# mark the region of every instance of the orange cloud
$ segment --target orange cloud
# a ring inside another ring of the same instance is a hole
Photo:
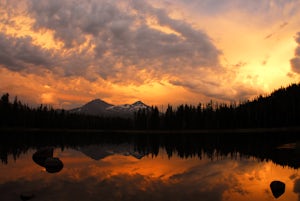
[[[100,98],[114,104],[133,102],[140,99],[151,105],[158,105],[205,102],[211,99],[222,101],[248,99],[262,93],[268,93],[276,88],[298,81],[300,76],[292,70],[290,61],[293,57],[296,46],[293,36],[298,32],[298,14],[299,2],[275,2],[271,4],[240,1],[214,2],[201,1],[203,2],[192,1],[188,4],[178,0],[170,2],[164,1],[124,1],[118,3],[106,1],[82,1],[79,6],[71,0],[59,2],[48,1],[22,1],[22,3],[14,1],[0,2],[0,49],[5,50],[0,53],[1,76],[3,85],[0,92],[8,92],[16,94],[35,104],[39,102],[70,108],[84,103],[94,98]],[[294,58],[292,64],[298,63]],[[50,88],[42,87],[46,85]]]

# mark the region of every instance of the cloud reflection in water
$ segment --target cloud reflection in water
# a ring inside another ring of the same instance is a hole
[[[235,161],[229,157],[225,157],[212,160],[205,156],[201,159],[194,157],[183,159],[176,156],[168,158],[164,150],[160,150],[159,155],[155,157],[148,156],[138,159],[130,155],[123,155],[119,153],[107,156],[99,160],[94,160],[88,157],[81,152],[76,150],[69,149],[62,151],[56,149],[54,152],[55,157],[59,157],[64,162],[64,168],[56,174],[48,174],[42,171],[37,171],[36,164],[27,161],[34,152],[29,152],[21,156],[16,162],[0,166],[2,174],[0,176],[0,190],[1,200],[20,200],[19,195],[23,192],[32,192],[35,196],[34,200],[93,200],[157,200],[183,200],[187,201],[194,200],[216,201],[223,200],[270,200],[274,199],[269,188],[270,182],[276,179],[283,181],[286,185],[286,192],[280,198],[280,200],[294,200],[298,199],[297,184],[294,188],[294,181],[296,184],[299,179],[296,170],[275,165],[271,162],[260,162],[254,158],[239,158]]]

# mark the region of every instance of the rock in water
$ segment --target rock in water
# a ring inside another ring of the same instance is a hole
[[[62,167],[63,169],[63,164],[61,160],[59,158],[55,158],[55,157],[53,158],[47,158],[45,161],[44,165],[46,169],[47,172],[51,173],[55,173],[61,171]]]
[[[44,164],[47,158],[53,157],[53,153],[54,149],[51,147],[45,147],[47,148],[43,148],[38,150],[33,154],[32,158],[34,162],[43,167],[44,167]]]
[[[20,197],[22,201],[27,201],[33,198],[34,198],[34,194],[30,192],[24,192],[22,193],[21,193]]]
[[[277,198],[281,196],[283,193],[284,195],[285,189],[285,183],[284,183],[280,181],[272,181],[270,185],[271,190],[274,197]]]

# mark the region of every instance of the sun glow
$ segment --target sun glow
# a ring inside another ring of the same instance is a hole
[[[141,100],[150,105],[159,105],[206,102],[210,100],[223,101],[233,100],[237,101],[263,93],[267,94],[280,87],[299,82],[300,77],[295,67],[291,68],[290,60],[295,57],[295,50],[299,45],[295,37],[299,31],[299,2],[273,2],[272,6],[264,3],[238,2],[228,1],[217,4],[193,1],[189,4],[176,1],[131,2],[127,1],[106,3],[95,1],[87,2],[79,0],[82,5],[78,7],[65,1],[55,3],[51,1],[44,3],[36,2],[32,6],[30,1],[25,0],[17,3],[13,1],[0,1],[0,31],[1,49],[6,50],[0,53],[1,89],[2,93],[8,92],[32,103],[45,102],[59,106],[67,104],[71,107],[81,105],[92,99],[99,98],[113,104],[123,104]],[[62,26],[66,19],[68,26]],[[91,12],[94,8],[98,12]]]

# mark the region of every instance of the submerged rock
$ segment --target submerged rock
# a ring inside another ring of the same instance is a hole
[[[285,189],[285,183],[284,183],[280,181],[272,181],[270,185],[271,190],[274,197],[277,198],[281,196],[283,193],[284,195]]]
[[[24,192],[22,193],[21,193],[20,197],[22,201],[26,201],[31,199],[35,197],[33,193],[28,192]]]

